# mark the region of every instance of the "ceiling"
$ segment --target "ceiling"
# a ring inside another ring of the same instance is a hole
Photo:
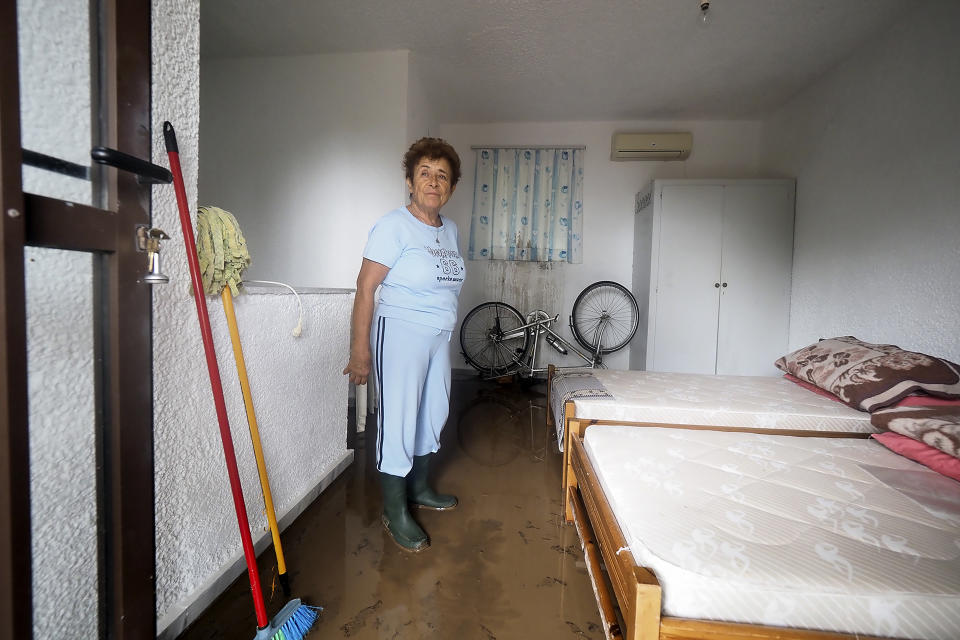
[[[865,41],[879,36],[919,0],[712,0],[708,26],[699,25],[699,0],[300,0],[203,0],[201,7],[201,57],[255,57],[410,49],[439,123],[657,119],[752,119],[762,117],[843,59]]]

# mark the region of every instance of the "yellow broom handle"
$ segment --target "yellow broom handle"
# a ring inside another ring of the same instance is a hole
[[[249,384],[235,314],[232,295],[229,286],[224,286],[222,293],[222,301],[230,332],[236,364],[244,400],[248,423],[259,474],[269,524],[271,531],[278,564],[278,572],[281,576],[286,573],[286,569],[278,527],[268,478]]]

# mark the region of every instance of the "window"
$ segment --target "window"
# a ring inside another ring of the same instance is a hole
[[[468,256],[472,260],[503,260],[582,263],[582,223],[583,147],[475,147],[477,157],[474,199]]]

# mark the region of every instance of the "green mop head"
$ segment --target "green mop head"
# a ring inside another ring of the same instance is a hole
[[[197,218],[197,249],[204,290],[207,295],[219,295],[225,286],[229,286],[232,294],[239,295],[238,285],[242,282],[242,273],[252,262],[247,248],[246,241],[235,218],[231,213],[216,207],[199,207]]]
[[[243,272],[251,263],[246,241],[234,216],[229,212],[216,207],[205,206],[198,209],[197,222],[197,251],[205,295],[220,295],[225,286],[229,286],[232,294],[238,296]],[[304,312],[300,296],[293,287],[284,283],[269,281],[249,281],[256,283],[286,286],[296,298],[300,309],[300,315],[297,326],[293,330],[292,335],[297,338],[301,335]]]

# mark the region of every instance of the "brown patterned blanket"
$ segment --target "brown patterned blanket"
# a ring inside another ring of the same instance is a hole
[[[895,432],[933,447],[956,458],[960,458],[960,406],[932,406],[926,407],[904,406],[878,410],[871,415],[871,422],[876,427]]]

